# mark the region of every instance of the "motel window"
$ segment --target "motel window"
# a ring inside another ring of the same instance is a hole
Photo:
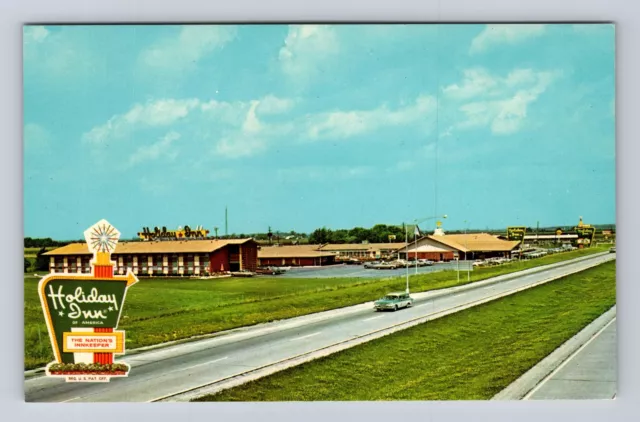
[[[83,272],[88,273],[92,272],[91,271],[90,260],[92,259],[89,257],[82,257],[82,264]]]
[[[176,274],[178,274],[178,262],[179,262],[177,253],[170,256],[170,263],[171,273],[175,275]]]
[[[153,256],[153,268],[154,272],[161,272],[163,263],[162,255],[157,255],[157,254]]]

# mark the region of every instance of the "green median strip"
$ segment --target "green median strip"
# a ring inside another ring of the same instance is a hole
[[[588,270],[488,303],[389,335],[355,347],[303,364],[196,401],[331,401],[438,400],[488,400],[615,304],[615,262],[609,262]]]
[[[268,322],[354,305],[377,299],[389,291],[404,290],[406,281],[403,276],[384,279],[360,278],[285,278],[277,277],[233,278],[203,280],[197,279],[143,279],[128,293],[119,328],[126,330],[126,349],[131,349]],[[38,278],[25,276],[25,370],[40,367],[53,360],[51,348],[37,292]],[[609,248],[604,246],[581,250],[561,253],[528,261],[516,262],[496,267],[474,269],[471,273],[471,282],[605,251]],[[459,282],[455,271],[442,271],[410,276],[411,292],[419,292],[468,284],[466,272],[461,271]]]

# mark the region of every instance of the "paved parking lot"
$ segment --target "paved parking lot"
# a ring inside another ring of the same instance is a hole
[[[403,276],[407,273],[405,268],[393,270],[387,269],[382,270],[374,269],[365,269],[363,265],[346,265],[342,264],[325,267],[292,268],[278,277],[299,278],[326,278],[349,277],[355,277],[378,278]],[[436,263],[432,266],[422,267],[417,268],[418,273],[426,273],[445,270],[454,270],[458,267],[454,261],[449,263]],[[471,265],[471,261],[460,261],[459,266],[461,272],[466,271],[468,266]],[[409,266],[409,275],[417,274],[415,266]]]

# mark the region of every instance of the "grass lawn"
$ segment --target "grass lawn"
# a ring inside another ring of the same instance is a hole
[[[276,277],[234,278],[204,280],[190,279],[142,279],[127,292],[127,296],[118,329],[126,330],[126,348],[130,349],[261,323],[288,318],[357,304],[376,299],[391,290],[405,290],[405,277],[382,279],[350,278],[280,278]],[[25,369],[40,367],[54,359],[37,292],[38,277],[25,276],[24,304],[25,328]],[[528,261],[517,262],[496,267],[476,269],[471,272],[471,282],[521,270],[607,250],[607,246],[562,253]],[[412,275],[410,279],[411,291],[416,292],[445,288],[460,284],[468,284],[465,273],[458,284],[455,271],[443,271],[426,274]]]
[[[447,400],[488,400],[616,303],[615,262],[610,262],[574,275],[501,299],[450,315],[283,371],[195,401],[298,401]]]

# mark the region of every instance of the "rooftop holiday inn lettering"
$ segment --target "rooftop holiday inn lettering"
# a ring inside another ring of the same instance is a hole
[[[204,229],[199,225],[195,229],[191,229],[189,226],[185,226],[184,229],[180,229],[172,231],[168,231],[164,225],[161,229],[155,226],[152,232],[148,227],[144,227],[142,232],[138,233],[139,238],[145,240],[191,239],[204,238],[208,235],[209,231]]]
[[[127,376],[130,368],[125,362],[114,362],[114,355],[124,354],[124,331],[116,330],[123,307],[127,289],[138,281],[135,275],[129,269],[126,276],[113,276],[114,263],[110,258],[120,236],[119,232],[103,219],[84,233],[87,244],[94,257],[91,263],[92,271],[90,275],[52,273],[42,278],[38,286],[40,299],[49,333],[55,360],[47,365],[46,372],[47,376],[58,376],[65,377],[67,381],[104,382],[113,377]]]

